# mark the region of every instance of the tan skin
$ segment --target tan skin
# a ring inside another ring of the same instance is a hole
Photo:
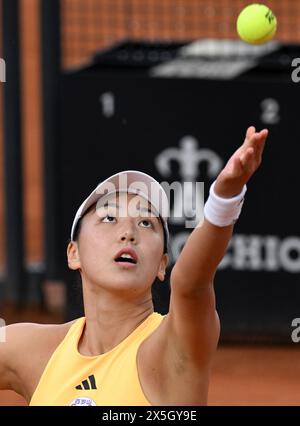
[[[140,197],[130,194],[120,194],[115,201],[120,208],[103,207],[91,212],[84,217],[78,243],[70,243],[68,249],[68,264],[71,269],[80,269],[83,285],[83,291],[86,321],[86,329],[80,344],[80,352],[87,355],[94,355],[106,352],[115,346],[127,336],[143,321],[153,312],[153,306],[151,292],[151,286],[156,277],[163,281],[168,260],[168,256],[163,253],[164,236],[162,226],[158,218],[143,212],[137,217],[130,217],[128,210],[128,203],[135,201],[140,201],[146,206],[152,207]],[[113,260],[122,247],[132,247],[137,253],[138,261],[134,270],[128,270]]]
[[[171,287],[170,310],[159,326],[140,346],[137,358],[137,364],[141,385],[146,396],[153,405],[205,405],[207,401],[209,378],[212,360],[218,343],[220,328],[218,316],[215,309],[213,282],[216,269],[224,254],[232,234],[233,226],[217,227],[205,221],[191,233],[171,273],[170,281]],[[144,227],[137,218],[123,217],[112,223],[99,222],[99,217],[94,211],[84,217],[78,242],[70,243],[67,251],[69,268],[79,269],[82,275],[86,324],[78,348],[83,355],[96,355],[106,352],[119,343],[153,312],[151,285],[156,276],[163,281],[168,259],[163,253],[163,229],[157,218],[153,219],[153,228]],[[12,389],[24,396],[29,402],[48,360],[71,326],[72,322],[60,325],[16,324],[7,327],[7,342],[0,344],[0,389]],[[245,141],[229,160],[217,179],[215,190],[218,195],[225,198],[238,194],[260,165],[268,130],[257,132],[251,126],[247,131]],[[127,245],[134,247],[139,257],[137,268],[128,271],[113,263],[112,259],[118,250]],[[124,208],[122,199],[117,199]]]

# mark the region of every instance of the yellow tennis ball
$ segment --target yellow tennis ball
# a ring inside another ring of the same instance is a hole
[[[261,44],[266,42],[272,39],[275,34],[277,27],[277,21],[276,17],[270,9],[266,5],[260,4],[250,4],[242,10],[238,17],[237,22],[237,31],[241,39],[248,43],[253,44]]]

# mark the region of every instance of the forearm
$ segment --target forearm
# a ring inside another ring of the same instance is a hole
[[[260,165],[265,142],[269,131],[265,129],[256,134],[254,126],[248,128],[244,142],[230,158],[211,189],[210,198],[205,210],[206,216],[202,225],[196,228],[189,237],[171,273],[171,284],[173,288],[179,289],[182,294],[193,296],[203,289],[212,284],[217,267],[224,255],[232,234],[234,221],[238,218],[246,188],[247,182]]]
[[[172,271],[173,280],[172,281],[177,287],[182,286],[182,291],[192,294],[212,283],[217,268],[225,253],[233,231],[233,225],[222,227],[218,227],[210,223],[205,218],[202,225],[194,230],[188,238],[184,247]]]
[[[233,225],[221,226],[216,226],[215,221],[220,221],[220,210],[219,200],[217,203],[203,211],[207,214],[209,214],[210,218],[205,218],[202,224],[195,229],[190,235],[174,268],[173,276],[177,276],[176,281],[183,283],[184,290],[190,292],[211,284],[213,280],[217,267],[224,255],[231,237],[233,229]],[[228,200],[232,203],[233,197],[238,196],[238,201],[233,203],[240,207],[241,188],[232,186],[222,179],[217,179],[214,186],[214,190],[210,189],[210,198],[215,194],[221,202],[226,201],[225,208],[231,218],[228,222],[223,216],[221,222],[229,223],[233,223],[232,216],[232,208],[228,207]],[[217,210],[217,216],[213,217]]]

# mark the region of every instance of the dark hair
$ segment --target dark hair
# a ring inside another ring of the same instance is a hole
[[[89,207],[84,214],[78,221],[76,227],[74,231],[73,241],[78,241],[79,235],[81,230],[81,226],[83,217],[91,211],[95,207],[96,203],[95,203]],[[161,217],[159,215],[159,219],[162,225],[163,229],[164,240],[164,244],[163,253],[166,254],[168,253],[167,238],[165,227],[163,226],[163,222]]]
[[[83,217],[91,211],[95,207],[96,203],[94,203],[85,211],[83,215],[78,221],[75,228],[73,235],[73,241],[78,241],[79,236],[81,228],[82,221]]]

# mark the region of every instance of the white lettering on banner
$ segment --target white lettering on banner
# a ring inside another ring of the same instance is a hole
[[[280,110],[280,105],[278,101],[272,98],[267,98],[262,101],[261,104],[262,113],[261,114],[261,121],[265,124],[269,125],[276,124],[280,122],[280,114],[279,116]]]
[[[113,117],[115,113],[115,101],[114,94],[111,92],[107,92],[102,94],[99,96],[99,102],[101,103],[102,109],[102,113],[104,117],[109,118]]]
[[[204,193],[204,186],[203,182],[197,182],[197,178],[201,180],[201,172],[199,175],[199,168],[202,163],[206,165],[206,173],[209,179],[215,178],[220,171],[223,165],[223,161],[219,155],[212,150],[207,148],[201,148],[198,139],[191,135],[185,135],[178,142],[179,147],[170,147],[163,150],[155,157],[154,162],[159,174],[166,178],[170,177],[172,170],[171,163],[177,163],[181,182],[172,182],[172,184],[163,186],[168,195],[174,193],[174,204],[170,216],[169,223],[175,225],[185,225],[186,228],[193,228],[203,221]]]
[[[300,80],[300,75],[299,77],[300,69],[300,58],[294,58],[291,65],[293,66],[291,67],[296,67],[292,72],[291,76],[292,80],[294,83],[298,83]]]
[[[0,82],[6,82],[6,64],[4,59],[2,58],[0,58]]]
[[[255,235],[248,238],[242,235],[236,235],[233,241],[235,255],[232,258],[232,265],[234,269],[239,270],[249,269],[250,270],[261,270],[263,265],[263,260],[261,254],[261,248],[262,242],[260,237]]]
[[[178,142],[179,147],[170,147],[163,150],[155,157],[154,164],[159,174],[168,179],[172,174],[172,163],[177,163],[180,182],[162,183],[170,202],[172,193],[174,197],[174,202],[169,218],[170,225],[183,225],[187,228],[201,225],[203,218],[204,196],[204,184],[196,180],[208,178],[212,180],[217,176],[223,165],[223,159],[213,150],[206,148],[202,148],[197,138],[192,135],[185,135]],[[252,235],[234,234],[229,244],[227,252],[218,266],[218,270],[230,269],[240,271],[261,271],[270,272],[282,270],[294,274],[300,272],[300,237],[292,236],[281,238],[275,235]],[[280,104],[276,99],[266,98],[261,103],[262,112],[261,121],[267,124],[276,124],[280,122]],[[170,237],[170,263],[174,264],[191,232],[181,231]],[[296,58],[291,65],[295,66],[300,65],[300,58]],[[201,176],[204,170],[199,167],[205,162],[205,176]]]
[[[1,318],[0,319],[0,343],[6,342],[6,327],[5,329],[6,324],[5,320]]]
[[[289,237],[284,240],[281,244],[279,248],[279,256],[281,263],[282,267],[290,272],[296,273],[300,271],[300,238],[294,237]],[[299,255],[296,257],[292,256],[292,252]]]
[[[292,274],[300,272],[300,237],[295,236],[291,236],[281,239],[279,237],[271,235],[267,236],[235,234],[232,238],[230,242],[226,253],[218,267],[218,270],[222,270],[229,269],[241,271],[259,271],[270,272],[282,270]],[[178,257],[190,233],[186,232],[180,232],[171,238],[170,244],[171,250],[171,261],[173,264]]]
[[[298,343],[300,340],[300,335],[299,337],[300,331],[300,318],[293,318],[291,326],[293,327],[297,327],[292,331],[291,338],[294,343]]]
[[[280,243],[280,241],[278,237],[272,236],[268,236],[265,240],[264,242],[265,246],[265,267],[267,271],[274,271],[278,270],[277,249],[277,248]]]
[[[268,271],[277,271],[281,269],[291,273],[296,273],[300,272],[300,237],[290,236],[281,240],[275,236],[243,235],[239,234],[232,237],[228,250],[218,268],[223,269],[230,267],[235,270]]]

